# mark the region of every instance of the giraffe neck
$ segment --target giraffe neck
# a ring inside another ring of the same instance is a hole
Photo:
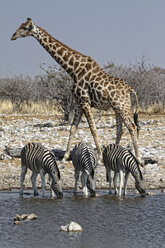
[[[81,61],[87,57],[80,53],[70,48],[54,38],[43,29],[37,26],[35,26],[34,31],[32,36],[36,38],[39,42],[45,49],[56,61],[59,64],[68,72],[73,79],[75,79],[76,73],[76,69]]]

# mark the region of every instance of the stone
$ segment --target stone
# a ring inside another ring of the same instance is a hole
[[[14,221],[14,224],[17,225],[21,222],[19,221]]]
[[[37,215],[36,215],[32,213],[33,214],[28,215],[27,220],[32,220],[37,219]]]
[[[155,195],[155,193],[151,191],[149,191],[148,190],[147,195]]]
[[[61,226],[60,230],[62,231],[69,232],[81,232],[82,231],[82,227],[77,223],[72,221],[67,225],[65,226]]]
[[[12,160],[12,157],[4,153],[0,154],[0,160]]]
[[[14,218],[14,224],[19,224],[17,222],[25,220],[32,220],[37,219],[37,215],[36,215],[32,213],[33,214],[24,214],[20,215],[16,214],[16,216]]]

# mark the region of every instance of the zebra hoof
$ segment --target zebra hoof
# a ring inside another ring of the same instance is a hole
[[[57,195],[57,198],[62,199],[63,197],[63,193],[61,192],[59,192],[55,195]]]
[[[96,195],[95,191],[91,192],[91,197],[95,197]]]

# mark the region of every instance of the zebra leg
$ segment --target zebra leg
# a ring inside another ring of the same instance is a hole
[[[115,113],[116,117],[116,144],[118,145],[121,139],[123,133],[122,126],[122,117],[117,113]]]
[[[112,194],[111,183],[111,171],[110,170],[106,170],[106,178],[108,183],[109,181],[109,194]]]
[[[39,194],[36,186],[36,180],[38,173],[34,172],[32,172],[31,180],[33,189],[34,191],[34,196],[40,195]]]
[[[20,195],[23,195],[23,185],[25,178],[25,176],[27,172],[27,167],[25,166],[21,166],[21,170],[20,181],[20,192],[19,190]]]
[[[78,127],[79,124],[82,116],[82,110],[78,107],[76,107],[74,115],[74,117],[73,121],[71,125],[69,138],[66,151],[63,159],[64,162],[67,161],[67,160],[69,157],[71,145],[72,140],[77,131]]]
[[[75,176],[74,174],[75,180],[74,189],[74,193],[78,192],[77,191],[77,184],[79,177],[79,172],[75,170]]]
[[[85,196],[88,196],[87,180],[88,177],[86,173],[83,172],[81,175],[82,190],[82,191]]]
[[[125,175],[124,188],[123,195],[125,196],[127,193],[127,186],[128,178],[130,174],[130,172],[127,172]]]
[[[42,170],[40,170],[41,183],[42,187],[41,186],[42,192],[42,196],[46,195],[45,194],[45,172]]]
[[[114,176],[113,181],[115,193],[117,196],[118,192],[117,185],[117,181],[119,174],[118,172],[114,172]]]
[[[124,184],[124,173],[121,169],[119,172],[119,178],[120,182],[119,187],[119,195],[121,198],[122,193],[122,189]]]

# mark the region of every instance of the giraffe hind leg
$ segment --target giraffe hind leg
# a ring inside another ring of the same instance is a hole
[[[128,129],[131,137],[134,148],[136,158],[138,162],[142,167],[143,165],[143,164],[141,160],[138,148],[137,139],[137,128],[135,124],[133,122],[129,116],[126,118],[125,116],[124,121],[125,125]]]
[[[121,116],[117,113],[115,113],[116,119],[116,144],[118,145],[121,139],[123,133],[122,124],[123,121]]]

